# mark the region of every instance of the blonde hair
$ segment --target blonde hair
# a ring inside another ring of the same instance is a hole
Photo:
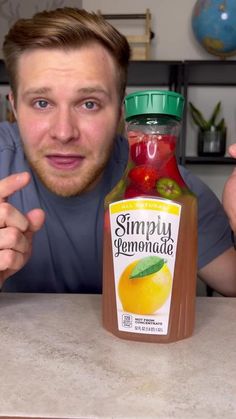
[[[45,11],[37,13],[31,18],[27,19],[19,19],[10,29],[4,40],[3,47],[3,52],[5,64],[7,69],[13,94],[17,96],[17,65],[19,57],[26,51],[41,48],[50,49],[54,48],[63,49],[72,49],[80,47],[90,43],[97,42],[107,49],[115,61],[117,70],[117,87],[121,102],[125,93],[127,78],[127,72],[130,55],[130,47],[125,37],[100,15],[75,8],[66,7],[57,9],[50,11]]]

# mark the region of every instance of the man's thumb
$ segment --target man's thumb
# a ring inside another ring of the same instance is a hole
[[[43,210],[41,209],[33,209],[26,214],[27,220],[28,218],[29,224],[28,231],[35,232],[39,230],[43,225],[45,221],[45,214]]]

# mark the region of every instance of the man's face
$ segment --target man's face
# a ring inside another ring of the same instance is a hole
[[[115,135],[121,114],[121,108],[117,88],[117,73],[113,59],[105,49],[97,43],[82,48],[65,51],[56,49],[48,50],[39,49],[23,53],[18,62],[18,83],[16,104],[11,95],[11,100],[14,108],[26,155],[31,166],[49,190],[61,196],[73,196],[93,188],[99,180],[110,155]]]

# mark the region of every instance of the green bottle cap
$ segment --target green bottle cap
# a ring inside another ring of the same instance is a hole
[[[130,94],[126,96],[125,101],[125,118],[128,122],[133,116],[148,115],[152,115],[159,114],[165,115],[172,116],[179,120],[183,119],[182,118],[184,105],[184,97],[180,94],[172,91],[158,90],[146,90],[142,91],[138,91]]]

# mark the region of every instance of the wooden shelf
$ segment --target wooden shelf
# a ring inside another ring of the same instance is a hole
[[[146,9],[146,14],[102,14],[100,9],[98,13],[108,20],[135,20],[139,19],[144,20],[145,29],[143,34],[127,35],[126,34],[126,38],[130,45],[132,54],[131,55],[131,60],[148,60],[150,57],[150,46],[151,40],[155,35],[151,29],[151,14],[149,9]]]

